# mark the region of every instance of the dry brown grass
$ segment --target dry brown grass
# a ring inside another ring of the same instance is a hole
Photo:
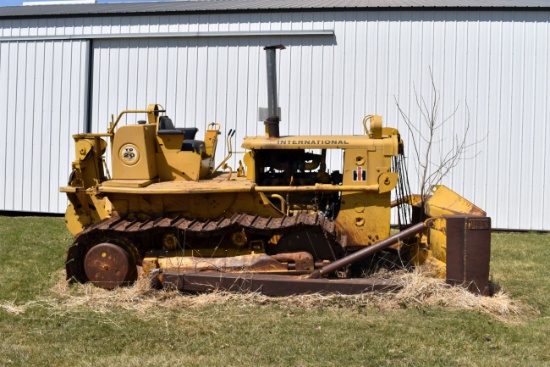
[[[12,302],[0,304],[0,308],[15,315],[24,312],[27,307],[38,304],[49,307],[62,313],[83,308],[99,313],[108,313],[118,309],[128,310],[139,313],[143,319],[154,319],[156,314],[150,310],[161,308],[178,310],[195,309],[201,306],[231,304],[245,307],[253,305],[277,305],[281,307],[310,309],[323,308],[361,308],[368,307],[384,310],[429,307],[440,307],[457,310],[464,309],[477,311],[491,315],[503,321],[513,322],[530,312],[527,306],[510,298],[504,291],[500,291],[493,297],[477,296],[460,287],[449,286],[442,280],[433,278],[419,270],[412,272],[399,271],[391,275],[391,279],[404,286],[399,291],[380,293],[368,293],[360,295],[323,295],[319,294],[299,295],[288,297],[270,297],[256,293],[237,294],[219,291],[201,294],[182,294],[176,291],[155,290],[151,288],[147,279],[141,279],[132,286],[109,291],[97,288],[90,284],[69,286],[64,279],[64,271],[59,271],[54,276],[59,279],[48,292],[34,301],[19,305]],[[379,274],[385,278],[389,278],[387,274]]]

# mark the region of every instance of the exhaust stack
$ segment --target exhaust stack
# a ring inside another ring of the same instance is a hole
[[[286,46],[282,45],[267,46],[263,48],[266,52],[267,76],[268,100],[268,117],[264,122],[267,134],[270,138],[279,138],[279,127],[280,117],[278,111],[277,88],[276,61],[276,49],[284,50]]]

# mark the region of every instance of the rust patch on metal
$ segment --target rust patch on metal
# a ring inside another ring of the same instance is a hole
[[[137,277],[136,266],[128,252],[119,246],[109,243],[100,243],[89,250],[84,259],[84,270],[89,280],[96,286],[107,289],[113,289],[122,285],[128,282],[134,281]]]
[[[302,273],[314,270],[315,263],[312,255],[306,252],[296,252],[294,253],[283,253],[274,255],[256,254],[237,256],[216,258],[185,256],[178,256],[162,258],[153,258],[149,257],[144,259],[143,266],[144,271],[148,273],[155,268],[181,273],[189,273],[211,271],[241,273],[284,273],[289,272]]]
[[[447,265],[446,280],[448,284],[465,286],[470,292],[487,295],[490,295],[489,279],[490,247],[491,237],[490,218],[480,218],[465,216],[450,216],[446,217],[447,227],[447,244],[446,251]]]
[[[292,262],[294,264],[293,269],[299,271],[305,271],[314,270],[315,264],[313,257],[310,253],[306,252],[295,252],[293,253],[282,253],[270,256],[271,258],[277,261],[282,262],[289,263],[289,267]]]
[[[163,286],[169,289],[174,288],[184,292],[200,292],[211,291],[215,289],[240,293],[251,292],[258,292],[270,296],[285,296],[302,294],[321,293],[358,294],[376,291],[394,291],[402,287],[388,280],[366,278],[348,279],[306,279],[284,275],[242,274],[224,273],[196,273],[184,274],[166,271],[163,275]]]
[[[178,272],[183,273],[207,271],[234,272],[244,273],[245,272],[279,272],[288,270],[287,266],[265,254],[252,254],[248,255],[229,257],[212,258],[194,257],[187,256],[160,258],[156,259],[160,268],[174,272]]]

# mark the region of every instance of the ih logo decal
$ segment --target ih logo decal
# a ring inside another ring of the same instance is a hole
[[[353,180],[356,181],[366,181],[366,171],[361,168],[363,167],[358,166],[356,170],[353,171]]]

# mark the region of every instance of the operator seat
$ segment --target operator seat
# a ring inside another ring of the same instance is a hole
[[[184,134],[184,132],[182,128],[176,128],[173,123],[171,119],[167,116],[161,116],[159,119],[159,123],[157,135],[180,135]]]
[[[196,140],[194,139],[197,132],[198,132],[198,128],[176,128],[173,123],[171,119],[167,116],[161,116],[159,119],[158,135],[183,135],[184,139],[181,147],[181,151],[189,151],[194,152],[200,155],[204,154],[206,150],[204,141]]]

